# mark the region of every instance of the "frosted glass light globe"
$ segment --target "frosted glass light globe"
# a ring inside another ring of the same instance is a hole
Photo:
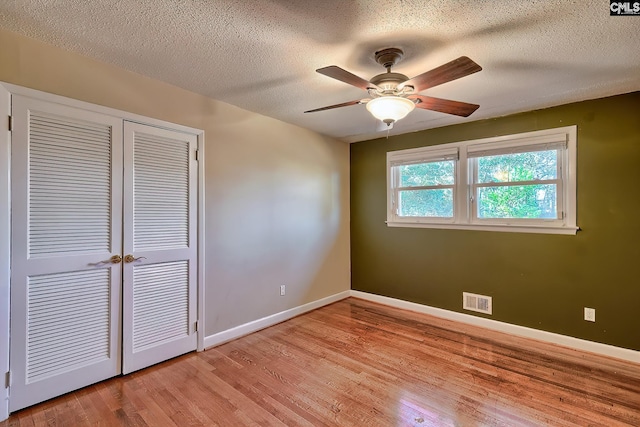
[[[408,99],[395,96],[384,96],[382,97],[373,99],[366,104],[367,110],[376,118],[388,124],[392,123],[405,117],[415,108],[415,103]]]

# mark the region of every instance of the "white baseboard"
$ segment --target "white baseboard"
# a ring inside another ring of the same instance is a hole
[[[256,320],[235,327],[212,335],[204,337],[204,345],[205,349],[233,340],[290,319],[307,312],[321,307],[346,298],[350,296],[350,291],[344,291],[318,300]]]
[[[394,307],[431,315],[437,317],[477,326],[522,337],[530,338],[579,350],[607,356],[640,364],[640,351],[622,348],[554,333],[506,323],[499,321],[451,311],[411,302],[364,292],[351,290],[350,295],[354,297]]]
[[[208,336],[204,337],[204,347],[209,348],[241,337],[265,328],[269,327],[310,311],[346,298],[350,296],[402,309],[423,313],[450,320],[481,327],[522,337],[530,338],[563,346],[632,362],[640,364],[640,351],[622,348],[563,335],[470,315],[397,299],[359,291],[352,290],[343,292],[284,311]]]

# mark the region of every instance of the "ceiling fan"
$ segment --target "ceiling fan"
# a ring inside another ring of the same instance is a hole
[[[459,116],[467,117],[480,107],[479,105],[421,95],[418,93],[424,90],[477,72],[483,69],[466,55],[410,79],[403,74],[392,72],[391,68],[402,59],[404,52],[398,48],[388,48],[375,52],[375,61],[386,68],[387,72],[375,76],[368,81],[334,65],[315,70],[319,73],[367,91],[371,97],[328,106],[304,112],[309,113],[365,103],[368,111],[376,118],[382,121],[390,128],[394,122],[407,116],[415,107]]]

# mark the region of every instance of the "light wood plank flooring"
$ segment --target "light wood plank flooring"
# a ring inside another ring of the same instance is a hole
[[[84,425],[135,426],[484,426],[640,426],[640,365],[585,353],[355,299],[349,298],[248,336],[200,353],[192,353],[127,376],[105,381],[14,414],[0,426],[80,426]]]

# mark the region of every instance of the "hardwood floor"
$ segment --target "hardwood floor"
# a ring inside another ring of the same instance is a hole
[[[568,349],[355,299],[349,298],[248,336],[200,353],[192,353],[127,376],[111,379],[16,413],[0,426],[79,426],[83,425],[184,426],[510,426],[640,426],[640,365]]]

